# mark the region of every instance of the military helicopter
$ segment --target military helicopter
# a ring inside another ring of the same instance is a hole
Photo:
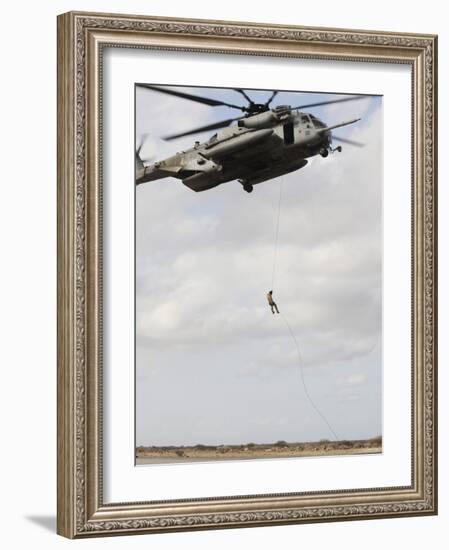
[[[247,105],[238,105],[176,90],[148,84],[140,83],[139,87],[211,106],[225,106],[242,111],[243,115],[168,136],[162,139],[169,140],[216,129],[225,128],[202,143],[197,140],[192,148],[146,166],[140,157],[140,147],[136,154],[136,185],[163,178],[172,177],[182,180],[184,185],[197,192],[208,190],[227,182],[238,180],[246,192],[251,193],[254,185],[300,169],[306,166],[309,158],[318,155],[325,158],[331,153],[343,151],[341,145],[332,149],[332,139],[360,147],[364,144],[331,135],[334,129],[356,123],[360,118],[327,125],[311,113],[303,112],[302,109],[363,99],[367,96],[353,96],[292,107],[288,105],[280,105],[270,109],[270,105],[279,92],[273,90],[266,103],[255,103],[243,89],[233,89],[245,98]]]

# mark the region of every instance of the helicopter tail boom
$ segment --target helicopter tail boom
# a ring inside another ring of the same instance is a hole
[[[158,167],[158,163],[147,166],[143,166],[136,165],[136,185],[172,176],[172,177],[176,177],[176,173],[180,170],[171,170],[161,169]]]

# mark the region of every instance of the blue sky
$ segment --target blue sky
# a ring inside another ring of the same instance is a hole
[[[250,196],[234,181],[203,193],[194,193],[178,180],[167,178],[139,186],[136,190],[136,440],[138,445],[211,444],[332,439],[332,434],[308,401],[302,386],[295,346],[282,320],[271,314],[264,297],[271,284],[280,178],[258,185]],[[368,95],[366,99],[307,110],[329,124],[360,117],[360,123],[336,130],[334,134],[364,142],[363,150],[343,144],[343,153],[314,159],[303,169],[282,178],[283,197],[280,222],[274,294],[301,347],[305,380],[310,394],[342,439],[372,437],[381,433],[382,415],[381,315],[382,311],[382,98]],[[136,142],[143,141],[142,156],[155,161],[192,146],[195,139],[206,140],[211,132],[167,142],[161,141],[161,136],[230,117],[240,111],[223,107],[214,108],[147,90],[136,89]],[[280,92],[271,105],[298,105],[341,96],[327,94]],[[244,98],[234,90],[182,88],[188,92],[242,104]],[[254,101],[266,101],[271,92],[246,90]]]

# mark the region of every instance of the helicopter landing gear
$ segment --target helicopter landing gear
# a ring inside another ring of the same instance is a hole
[[[342,151],[342,146],[337,146],[336,148],[332,149],[331,150],[332,153],[337,152],[341,153]]]
[[[253,190],[253,185],[250,183],[245,179],[239,179],[239,184],[240,182],[243,188],[247,193],[251,193]]]

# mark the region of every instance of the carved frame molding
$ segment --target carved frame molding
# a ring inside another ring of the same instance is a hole
[[[58,533],[71,538],[106,535],[237,527],[433,514],[437,513],[437,440],[436,436],[437,300],[436,116],[437,36],[216,21],[202,21],[121,15],[71,12],[58,17]],[[412,68],[413,179],[412,184],[412,325],[412,483],[410,487],[382,488],[279,495],[257,495],[157,502],[104,504],[102,497],[102,386],[102,194],[101,123],[102,51],[105,46],[277,56],[410,64]]]

